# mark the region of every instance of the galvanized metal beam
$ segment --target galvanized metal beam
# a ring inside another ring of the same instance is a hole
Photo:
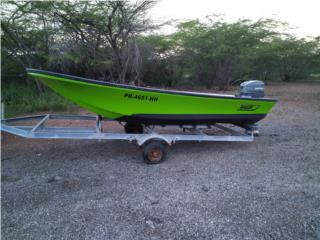
[[[100,117],[89,116],[61,115],[52,115],[48,114],[44,115],[9,119],[5,120],[1,122],[1,131],[28,138],[45,139],[85,139],[108,140],[120,140],[135,141],[140,146],[151,140],[160,140],[164,141],[170,145],[178,141],[196,141],[200,142],[205,141],[235,141],[248,142],[253,141],[254,137],[253,134],[247,135],[222,125],[213,125],[233,135],[223,135],[223,136],[205,133],[201,131],[194,131],[190,134],[180,133],[182,134],[164,134],[153,131],[148,133],[140,134],[115,133],[111,132],[104,132],[102,128],[102,121]],[[45,127],[45,123],[50,119],[65,120],[95,120],[95,126],[89,127],[63,127],[55,126]],[[9,125],[6,123],[41,119],[35,126],[15,126]],[[195,127],[194,129],[200,130],[204,129],[202,125],[200,129]],[[214,126],[208,126],[210,129]]]
[[[40,121],[31,129],[31,133],[33,133],[39,129],[43,128],[43,127],[48,120],[49,120],[50,116],[50,114],[48,114]]]

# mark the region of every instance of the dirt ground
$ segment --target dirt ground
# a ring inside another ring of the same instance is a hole
[[[252,143],[178,143],[170,150],[167,161],[157,165],[146,165],[141,159],[141,150],[133,144],[122,142],[109,142],[62,140],[28,140],[6,134],[2,136],[1,172],[2,176],[1,195],[2,239],[174,239],[320,239],[320,83],[274,83],[266,87],[267,95],[279,97],[279,102],[267,118],[261,121],[261,135]]]

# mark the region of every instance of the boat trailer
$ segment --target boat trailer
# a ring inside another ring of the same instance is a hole
[[[242,131],[234,129],[234,125],[230,127],[222,124],[204,125],[181,125],[173,126],[167,125],[155,126],[143,125],[144,133],[121,133],[108,131],[107,127],[102,126],[104,122],[115,121],[113,120],[104,119],[100,116],[76,115],[46,114],[44,115],[39,115],[23,117],[11,118],[1,120],[1,131],[26,138],[35,139],[66,139],[119,140],[123,140],[136,143],[139,146],[143,148],[143,159],[148,163],[159,163],[165,159],[168,147],[179,141],[192,141],[201,142],[206,141],[245,142],[249,142],[253,141],[254,137],[259,134],[258,125],[237,125]],[[92,127],[69,126],[63,127],[57,122],[66,120],[71,122],[76,120],[85,121],[90,121],[94,123]],[[161,133],[161,131],[157,131],[157,128],[177,128],[183,131],[180,133]],[[214,129],[224,134],[218,134],[212,132]],[[55,120],[56,125],[48,123],[52,120]],[[22,125],[16,125],[23,123]]]

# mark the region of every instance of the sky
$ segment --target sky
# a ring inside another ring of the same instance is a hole
[[[205,16],[213,14],[224,14],[226,21],[235,21],[240,18],[246,18],[254,20],[258,20],[262,18],[273,18],[278,20],[287,22],[293,29],[288,30],[299,37],[314,36],[320,36],[320,0],[253,0],[170,0],[160,0],[149,13],[152,19],[157,23],[164,22],[173,19],[178,20],[205,19]],[[173,27],[166,27],[161,30],[164,33],[169,33],[173,31]]]

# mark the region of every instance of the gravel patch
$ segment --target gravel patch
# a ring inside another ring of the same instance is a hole
[[[1,209],[2,225],[1,231],[2,239],[69,239],[207,239],[320,239],[320,84],[312,83],[299,83],[285,84],[276,83],[267,86],[267,95],[279,96],[280,100],[269,116],[261,122],[261,136],[251,143],[178,143],[170,150],[166,161],[158,165],[146,165],[141,159],[141,150],[133,144],[125,142],[108,142],[61,140],[28,140],[3,134],[1,163],[2,167]]]

